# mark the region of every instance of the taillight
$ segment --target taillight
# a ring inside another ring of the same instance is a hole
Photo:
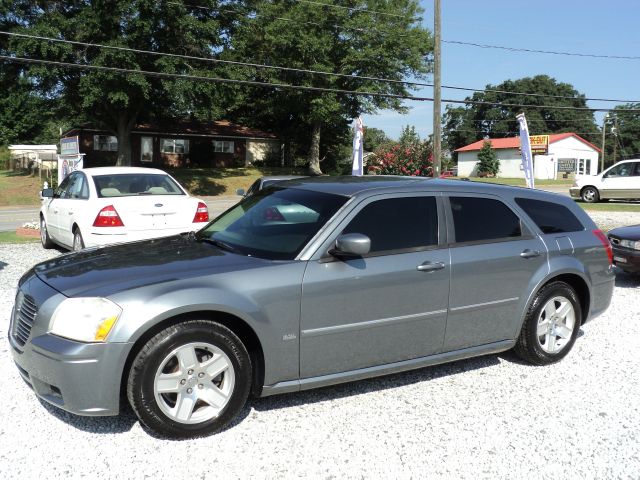
[[[193,223],[195,223],[208,222],[209,220],[208,208],[204,202],[199,202],[198,205],[195,216],[194,215]]]
[[[120,227],[124,226],[122,221],[114,207],[110,205],[100,210],[94,221],[93,226],[96,227]]]
[[[277,209],[273,207],[269,207],[264,211],[263,216],[264,220],[271,221],[284,221],[285,219],[282,215]]]
[[[597,229],[592,231],[592,232],[600,241],[605,248],[608,258],[610,266],[613,262],[613,253],[611,244],[606,236],[601,230]]]

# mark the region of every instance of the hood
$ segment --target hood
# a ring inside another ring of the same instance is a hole
[[[182,279],[259,267],[271,263],[270,261],[227,252],[215,246],[185,235],[176,236],[104,247],[93,248],[60,256],[35,266],[34,271],[39,278],[66,296],[108,296],[118,292],[155,284]]]
[[[608,231],[607,236],[615,236],[616,238],[625,239],[629,240],[636,241],[640,240],[640,225],[635,225],[631,226],[628,226],[616,228]]]

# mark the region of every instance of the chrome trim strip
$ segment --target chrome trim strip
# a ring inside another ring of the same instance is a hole
[[[429,316],[439,315],[447,313],[446,309],[434,311],[414,314],[396,317],[392,317],[374,320],[342,325],[303,330],[301,332],[301,336],[306,338],[315,336],[326,335],[342,332],[358,330],[372,327],[383,326],[390,323],[414,320]]]
[[[511,298],[476,304],[451,308],[448,310],[452,312],[459,311],[468,309],[488,307],[501,304],[510,303],[514,302],[519,300],[519,296]]]

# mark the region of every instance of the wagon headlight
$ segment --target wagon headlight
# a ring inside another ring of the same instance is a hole
[[[640,250],[640,241],[624,240],[620,240],[620,245],[631,249]]]
[[[123,311],[120,307],[108,299],[96,297],[87,297],[85,298],[67,298],[55,309],[52,319],[50,333],[63,337],[83,342],[104,342],[112,328]]]

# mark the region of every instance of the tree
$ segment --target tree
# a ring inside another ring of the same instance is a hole
[[[403,146],[409,146],[420,143],[420,138],[414,126],[403,126],[401,132],[399,140],[399,144]]]
[[[640,110],[640,103],[631,103],[627,104],[619,105],[609,114],[613,118],[606,124],[605,151],[605,159],[610,163],[623,159],[636,158],[640,157],[640,111],[632,112],[623,110]],[[612,127],[615,128],[612,134]]]
[[[516,80],[508,80],[496,86],[488,85],[484,91],[475,93],[465,99],[470,101],[517,105],[513,106],[478,104],[472,104],[462,107],[448,107],[443,118],[444,143],[449,150],[453,151],[458,148],[486,137],[501,138],[519,135],[519,130],[516,115],[521,112],[525,113],[531,134],[539,134],[575,132],[592,142],[597,142],[599,134],[592,112],[587,110],[558,109],[549,107],[564,107],[587,108],[585,96],[577,91],[572,85],[559,82],[545,74]],[[524,93],[544,94],[552,97],[529,96]],[[518,105],[536,105],[541,107],[522,107]]]
[[[364,127],[363,143],[363,147],[364,151],[372,152],[376,150],[381,146],[386,143],[392,142],[391,140],[386,134],[383,130],[377,128],[371,127]]]
[[[357,75],[401,81],[407,77],[424,78],[429,69],[428,56],[432,49],[432,38],[416,19],[422,12],[417,0],[363,0],[337,1],[332,5],[284,0],[256,1],[231,42],[232,48],[225,52],[225,58],[298,69],[294,71],[244,69],[243,78],[254,81],[293,84],[306,87],[404,95],[410,92],[405,84],[353,78]],[[303,91],[284,89],[255,89],[241,93],[232,114],[242,118],[251,118],[260,122],[262,127],[278,131],[283,137],[307,144],[307,157],[311,174],[320,174],[322,131],[333,125],[342,125],[347,130],[352,119],[363,113],[371,113],[382,107],[404,111],[401,99],[368,95],[359,96],[344,92]],[[306,73],[300,70],[312,70],[339,74],[332,76]],[[370,13],[367,9],[381,13]]]
[[[477,168],[479,176],[496,176],[499,170],[500,163],[490,141],[489,140],[485,140],[481,149],[478,154],[478,158],[479,162]]]
[[[22,33],[75,41],[159,52],[185,53],[194,56],[208,56],[225,45],[232,26],[215,7],[219,6],[217,0],[200,1],[200,5],[213,8],[190,8],[178,2],[139,0],[34,2],[27,0],[13,1],[5,17],[14,21],[13,30]],[[104,71],[73,69],[48,65],[33,65],[28,70],[29,76],[44,96],[57,99],[70,115],[85,119],[113,133],[118,139],[118,165],[131,165],[130,133],[135,123],[141,119],[179,117],[189,113],[197,115],[205,111],[212,117],[220,113],[217,98],[218,91],[210,83],[152,77],[136,73],[126,74]],[[208,65],[171,57],[22,38],[10,38],[9,48],[18,55],[83,65],[103,66],[168,73],[206,75]]]

